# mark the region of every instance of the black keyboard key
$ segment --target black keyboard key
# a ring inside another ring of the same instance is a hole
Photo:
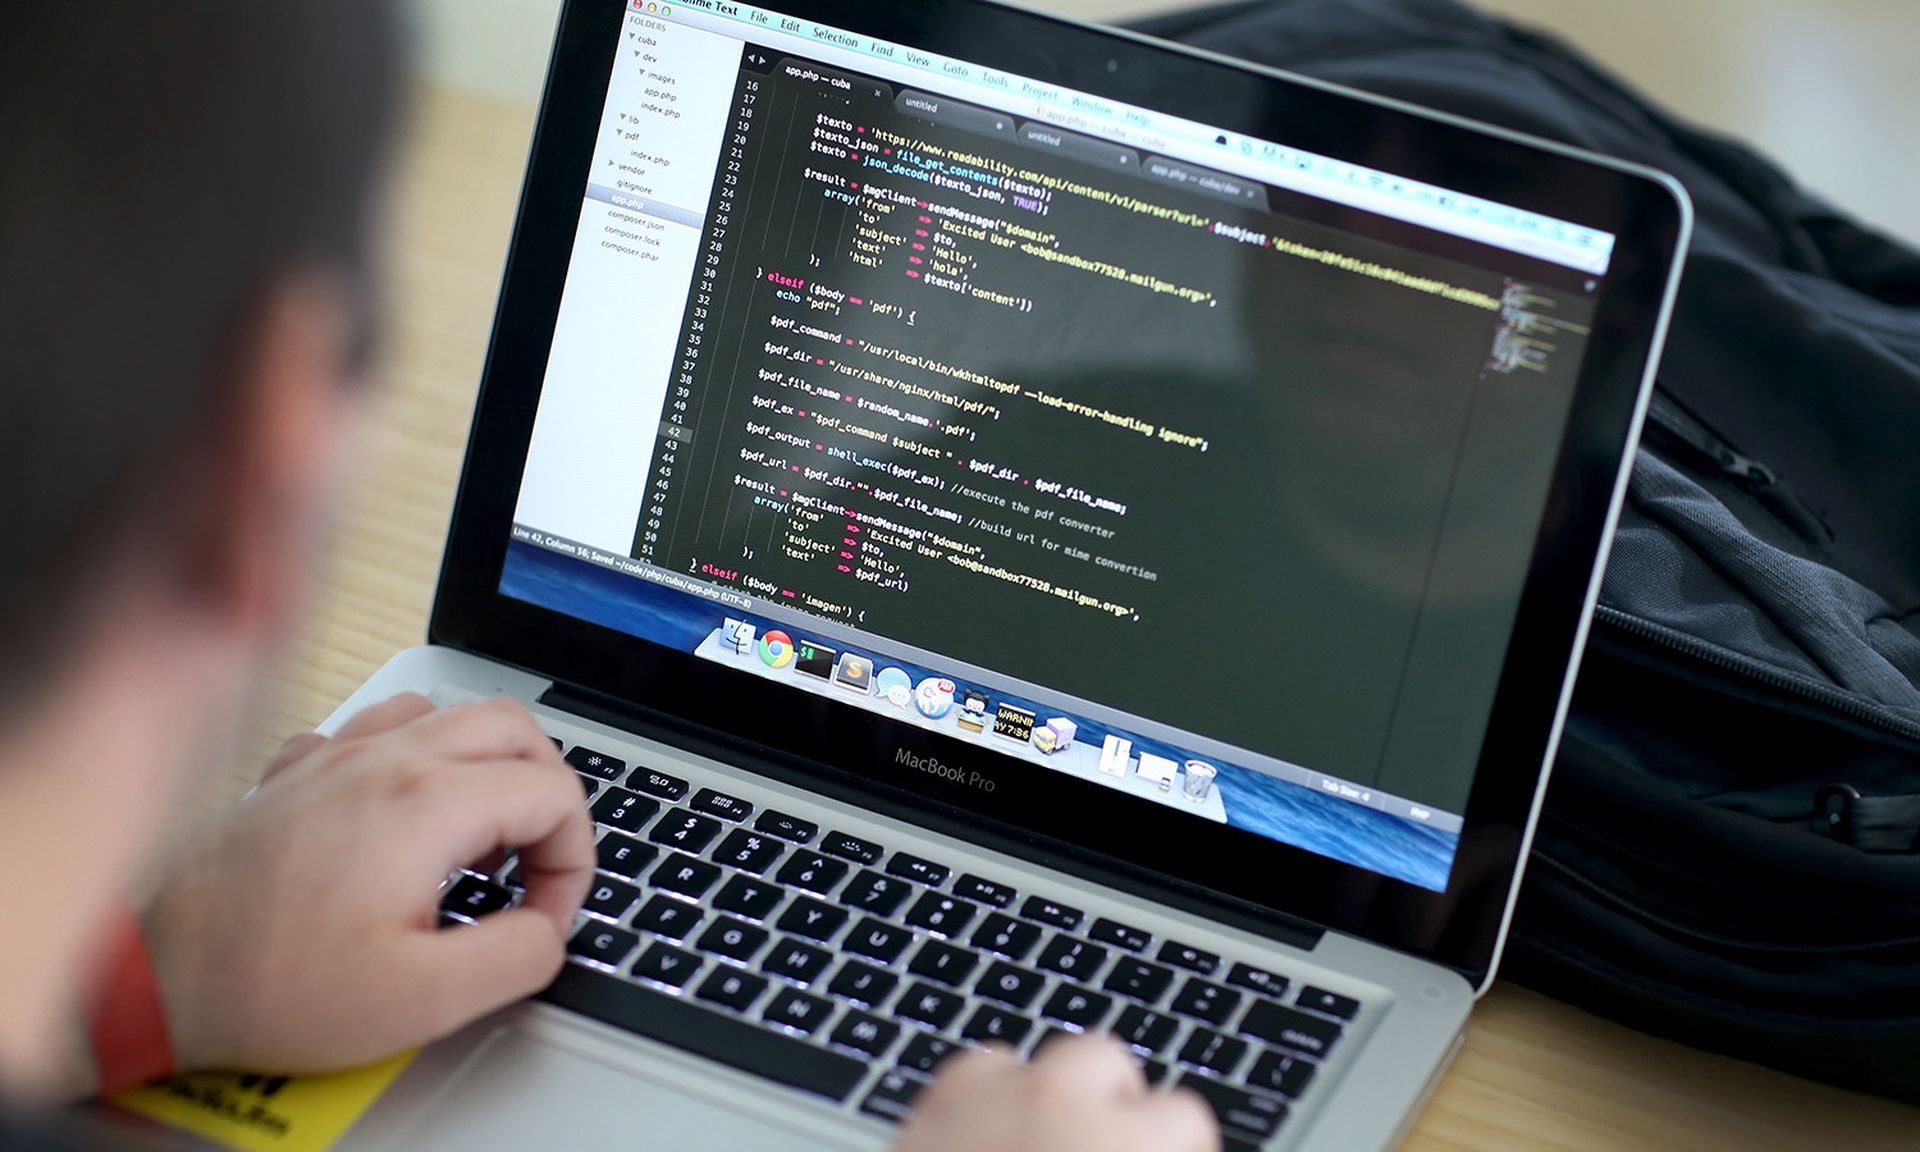
[[[635,886],[619,880],[596,877],[590,886],[583,910],[590,914],[612,920],[620,920],[639,898],[640,890]]]
[[[1012,888],[969,874],[963,874],[954,882],[953,891],[958,896],[994,907],[1004,909],[1010,907],[1018,895]]]
[[[1045,976],[1004,962],[997,961],[986,970],[974,988],[976,995],[1015,1007],[1024,1009],[1032,1003],[1045,984]]]
[[[745,821],[754,811],[754,804],[708,788],[704,788],[695,794],[689,805],[693,810],[736,823]]]
[[[960,934],[977,916],[978,906],[967,901],[929,891],[921,897],[905,917],[906,923],[934,934],[951,937]]]
[[[898,985],[898,977],[883,969],[855,960],[848,960],[828,985],[828,991],[833,995],[870,1007],[877,1005],[886,999]]]
[[[1104,964],[1109,954],[1107,949],[1099,945],[1065,935],[1059,935],[1050,941],[1036,962],[1038,967],[1074,980],[1089,980]]]
[[[791,816],[768,807],[753,824],[753,829],[798,845],[809,843],[820,833],[820,826],[806,822],[797,816]]]
[[[1294,1009],[1257,999],[1240,1024],[1240,1031],[1245,1035],[1316,1058],[1325,1058],[1342,1031],[1340,1025],[1332,1021]]]
[[[1246,1091],[1203,1076],[1187,1074],[1180,1079],[1180,1086],[1194,1089],[1206,1100],[1229,1135],[1236,1134],[1265,1140],[1274,1135],[1287,1115],[1287,1105],[1278,1099]]]
[[[1157,958],[1161,962],[1194,971],[1208,976],[1217,969],[1220,959],[1217,955],[1191,946],[1168,941],[1160,948]]]
[[[947,1028],[957,1016],[965,1003],[962,997],[921,982],[916,982],[908,988],[894,1009],[894,1015],[924,1024],[939,1031]]]
[[[448,889],[441,902],[441,910],[448,915],[471,921],[475,921],[509,907],[512,903],[512,891],[507,887],[463,873]]]
[[[701,936],[695,947],[711,954],[743,963],[748,962],[768,940],[769,935],[765,930],[728,917],[719,917]]]
[[[1139,1063],[1147,1083],[1151,1086],[1157,1086],[1166,1080],[1170,1072],[1170,1066],[1164,1062],[1156,1060],[1144,1060]]]
[[[725,838],[712,854],[714,862],[758,875],[763,874],[779,857],[785,849],[777,840],[762,834],[737,828]]]
[[[696,998],[742,1012],[747,1011],[768,987],[768,981],[761,976],[721,966],[710,974],[695,992]]]
[[[580,782],[586,799],[591,800],[599,793],[601,784],[593,778],[577,774],[577,778]]]
[[[1240,963],[1233,963],[1226,978],[1226,983],[1264,995],[1276,998],[1283,996],[1288,987],[1288,980],[1271,972]]]
[[[623,760],[585,747],[576,747],[565,754],[565,760],[579,773],[606,781],[615,781],[625,772],[626,764]]]
[[[761,965],[763,971],[803,984],[812,984],[826,969],[831,961],[831,954],[807,944],[787,938],[782,938]]]
[[[592,815],[595,823],[623,832],[636,832],[661,809],[659,803],[622,788],[610,787],[592,805]]]
[[[913,887],[905,881],[889,877],[871,870],[861,870],[848,885],[841,895],[841,902],[851,907],[883,917],[891,917],[914,891]]]
[[[872,865],[878,862],[885,853],[883,846],[836,831],[829,832],[821,844],[821,850],[828,854],[850,860],[863,865]]]
[[[898,1070],[891,1070],[885,1073],[861,1105],[861,1112],[895,1123],[903,1123],[910,1117],[913,1103],[924,1083],[916,1077]]]
[[[1091,939],[1130,951],[1142,953],[1148,946],[1152,937],[1148,932],[1103,918],[1095,921],[1088,934]]]
[[[1028,898],[1019,910],[1022,917],[1068,931],[1076,930],[1085,915],[1082,911],[1036,896]]]
[[[929,940],[923,944],[907,966],[910,973],[957,987],[969,977],[979,964],[980,957],[971,951],[935,940]]]
[[[740,875],[734,875],[713,899],[714,907],[756,921],[764,921],[778,906],[786,894],[785,890],[771,883]]]
[[[1249,1047],[1246,1041],[1227,1036],[1209,1029],[1196,1027],[1180,1050],[1178,1059],[1184,1064],[1223,1075],[1231,1074],[1244,1057]]]
[[[1105,1017],[1113,1002],[1111,998],[1101,993],[1065,983],[1057,989],[1042,1008],[1042,1015],[1047,1018],[1069,1024],[1083,1030],[1092,1029]]]
[[[761,815],[755,823],[755,830],[798,844],[809,844],[818,833],[817,825],[774,810],[768,810]]]
[[[867,917],[856,924],[842,944],[843,951],[877,960],[883,964],[890,964],[900,956],[912,939],[912,934],[904,928]]]
[[[690,786],[687,781],[667,774],[644,768],[636,768],[628,782],[630,788],[670,802],[677,802],[686,796]]]
[[[1250,1086],[1273,1091],[1290,1098],[1297,1098],[1304,1090],[1316,1071],[1316,1065],[1300,1056],[1269,1050],[1262,1050],[1245,1079]]]
[[[1177,1029],[1177,1020],[1135,1005],[1127,1005],[1110,1028],[1114,1036],[1145,1055],[1156,1055],[1171,1042]]]
[[[1196,978],[1189,978],[1171,1001],[1171,1011],[1215,1025],[1223,1024],[1239,1005],[1243,999],[1240,993]]]
[[[780,1033],[719,1014],[670,996],[577,966],[570,966],[542,996],[550,1002],[728,1066],[837,1101],[845,1100],[868,1076],[867,1063],[834,1053]]]
[[[778,925],[782,930],[817,941],[826,941],[832,938],[849,919],[849,914],[844,910],[809,897],[799,896],[780,917]]]
[[[618,967],[637,946],[639,938],[631,932],[608,926],[589,924],[582,927],[570,941],[568,949],[571,954],[611,967]]]
[[[902,852],[896,852],[886,867],[887,873],[934,887],[944,884],[951,873],[948,867]]]
[[[762,1014],[764,1019],[771,1024],[805,1035],[811,1035],[819,1029],[831,1015],[834,1008],[832,1001],[809,995],[791,987],[779,990]]]
[[[1023,960],[1031,951],[1040,938],[1040,931],[1035,925],[1021,922],[1003,914],[995,913],[989,915],[969,941],[974,946],[1015,961]]]
[[[982,1005],[968,1020],[961,1032],[963,1038],[983,1043],[998,1041],[1017,1046],[1032,1029],[1034,1021],[1017,1013],[992,1005]]]
[[[635,962],[632,971],[635,976],[646,978],[675,989],[683,988],[701,968],[703,961],[699,956],[656,942]]]
[[[849,1010],[828,1038],[832,1044],[859,1052],[870,1057],[877,1057],[886,1051],[900,1034],[900,1026],[862,1012]]]
[[[720,869],[705,861],[675,853],[670,853],[651,875],[648,883],[653,887],[685,896],[691,899],[699,899],[717,882],[722,874]]]
[[[553,744],[556,752],[564,752],[566,747],[564,741],[557,737],[549,737]]]
[[[1344,1020],[1352,1020],[1361,1006],[1357,1000],[1313,986],[1302,987],[1297,1003],[1301,1007]]]
[[[696,907],[665,896],[654,896],[631,921],[635,927],[675,941],[683,940],[703,919],[703,912]]]
[[[901,1067],[926,1076],[933,1076],[940,1064],[950,1057],[963,1051],[959,1044],[924,1033],[917,1033],[909,1041],[898,1060]]]
[[[1146,961],[1123,957],[1117,963],[1102,985],[1106,990],[1149,1003],[1157,1001],[1171,983],[1172,971]]]
[[[654,842],[690,853],[698,853],[708,845],[722,828],[719,822],[702,815],[675,809],[667,812],[653,828],[648,838]]]
[[[776,877],[781,883],[817,894],[826,894],[848,873],[848,864],[814,853],[796,853],[781,867]]]
[[[631,836],[610,832],[601,839],[597,847],[597,865],[599,870],[629,880],[636,880],[645,869],[658,855],[658,849]]]

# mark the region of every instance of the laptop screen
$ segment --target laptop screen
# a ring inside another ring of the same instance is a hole
[[[770,682],[995,751],[1010,771],[1066,774],[1134,798],[1144,818],[1221,823],[1434,891],[1444,892],[1614,237],[1399,176],[743,4],[632,0],[610,76],[499,591]],[[903,749],[904,771],[963,771]]]

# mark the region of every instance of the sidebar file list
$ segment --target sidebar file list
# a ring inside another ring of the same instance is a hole
[[[617,554],[628,553],[640,515],[687,302],[686,294],[701,257],[704,229],[740,61],[740,42],[630,11],[619,43],[589,174],[516,521]]]

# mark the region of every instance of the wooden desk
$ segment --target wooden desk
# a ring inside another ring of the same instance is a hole
[[[373,438],[344,518],[335,558],[315,607],[312,628],[279,679],[255,760],[226,780],[222,800],[238,798],[279,740],[318,722],[394,652],[421,641],[532,123],[530,110],[443,94],[426,97],[405,156],[392,223],[393,295],[386,388],[374,402]],[[1920,1111],[1859,1097],[1637,1035],[1514,987],[1500,987],[1477,1010],[1465,1048],[1405,1147],[1415,1152],[1468,1149],[1622,1150],[1626,1149],[1862,1152],[1920,1145]]]

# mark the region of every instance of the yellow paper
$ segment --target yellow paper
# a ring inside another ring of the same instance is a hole
[[[411,1052],[381,1064],[342,1074],[288,1078],[210,1074],[177,1076],[114,1096],[111,1104],[242,1152],[327,1152],[374,1103],[415,1056]]]

